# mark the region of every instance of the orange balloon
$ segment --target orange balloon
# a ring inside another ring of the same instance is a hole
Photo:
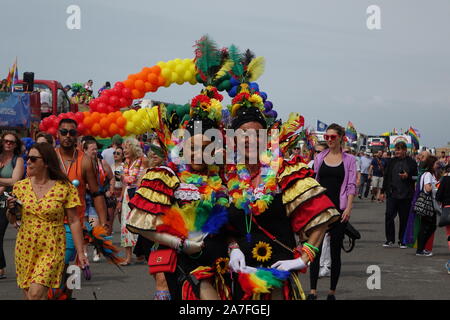
[[[158,77],[158,86],[165,86],[166,82],[165,78],[161,75],[159,76]]]
[[[106,129],[102,129],[100,133],[100,137],[103,138],[107,138],[108,136],[108,131]]]
[[[116,120],[116,124],[117,124],[119,128],[124,128],[127,122],[126,118],[122,116],[118,117]]]
[[[116,111],[115,114],[116,119],[122,116],[122,112],[118,111]]]
[[[126,133],[125,129],[121,128],[119,128],[119,130],[118,134],[121,136],[125,136],[126,134]]]
[[[148,72],[141,71],[141,72],[137,74],[137,80],[139,80],[146,81],[147,79]]]
[[[134,82],[134,81],[138,79],[137,75],[135,74],[130,74],[129,76],[128,74],[128,79]]]
[[[111,123],[108,130],[110,136],[114,136],[114,135],[119,133],[119,128],[115,123]]]
[[[138,96],[140,96],[140,91],[136,89],[133,89],[132,92],[132,98],[134,99],[138,99]]]
[[[115,122],[116,118],[117,117],[115,112],[113,112],[108,114],[107,113],[107,117],[110,122],[111,123]]]
[[[83,114],[85,118],[90,116],[92,114],[88,111],[84,111]]]
[[[154,85],[157,85],[158,83],[158,75],[154,73],[149,73],[147,77],[148,82],[149,82]]]
[[[86,128],[91,128],[94,123],[94,122],[91,116],[88,116],[84,118],[83,123],[84,124]]]
[[[159,75],[161,73],[161,69],[160,66],[156,65],[150,68],[152,73],[156,73],[154,74]]]
[[[102,117],[100,113],[99,112],[95,112],[91,114],[91,117],[94,123],[98,123]]]
[[[136,80],[128,79],[124,81],[123,82],[125,87],[129,89],[134,89],[134,81]]]
[[[142,68],[141,72],[148,74],[150,72],[152,72],[152,69],[148,67],[143,67],[145,68]]]
[[[135,88],[140,91],[141,91],[145,89],[145,85],[144,81],[139,79],[140,80],[136,80],[134,84]]]
[[[107,129],[110,125],[111,122],[109,118],[108,120],[108,117],[105,117],[100,120],[100,125],[102,129]]]
[[[154,89],[154,85],[153,84],[149,82],[145,82],[145,92],[149,92],[153,90]]]
[[[91,131],[92,135],[97,136],[101,133],[102,129],[102,128],[99,123],[95,123],[92,127],[90,131]]]

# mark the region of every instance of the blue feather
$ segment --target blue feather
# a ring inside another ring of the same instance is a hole
[[[288,271],[284,271],[272,268],[257,268],[266,271],[271,272],[274,277],[280,280],[284,280],[283,281],[288,279],[291,273]]]
[[[217,234],[223,225],[225,225],[228,221],[228,213],[227,208],[222,206],[217,205],[215,206],[214,206],[211,212],[210,216],[203,226],[202,229],[203,232],[211,234]]]

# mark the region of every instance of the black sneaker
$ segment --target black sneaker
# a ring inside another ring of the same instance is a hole
[[[407,249],[408,248],[406,244],[399,242],[398,245],[399,243],[399,248],[402,249]]]
[[[335,295],[332,295],[330,293],[327,297],[327,301],[335,301],[336,299]]]
[[[432,252],[425,250],[421,251],[417,251],[416,253],[416,256],[420,256],[429,257],[433,256]]]
[[[317,295],[311,294],[309,294],[306,299],[307,300],[317,300]]]
[[[394,247],[394,242],[390,241],[386,241],[383,245],[383,247],[387,248],[391,248]]]

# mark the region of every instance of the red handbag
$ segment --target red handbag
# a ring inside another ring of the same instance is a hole
[[[175,270],[177,262],[177,252],[173,249],[163,249],[157,250],[151,252],[148,260],[149,272],[150,274],[154,274],[162,272],[166,272],[173,273]]]

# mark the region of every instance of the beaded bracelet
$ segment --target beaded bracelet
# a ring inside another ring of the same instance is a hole
[[[305,246],[315,251],[315,253],[319,253],[319,249],[306,242],[305,241],[304,246]]]

